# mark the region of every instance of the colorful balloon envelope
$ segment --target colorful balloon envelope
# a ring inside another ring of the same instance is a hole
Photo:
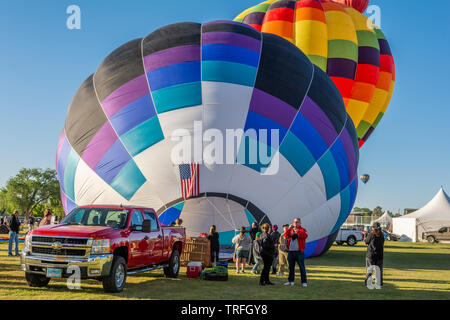
[[[339,91],[329,77],[290,42],[272,34],[264,34],[245,24],[226,21],[203,23],[182,23],[166,26],[141,39],[134,40],[120,47],[107,57],[95,73],[82,84],[71,103],[57,149],[57,170],[62,192],[62,200],[66,213],[78,205],[95,204],[112,204],[135,205],[155,208],[162,222],[168,224],[181,217],[190,237],[207,231],[214,224],[220,234],[220,245],[230,245],[236,229],[250,226],[252,222],[278,224],[291,223],[295,217],[300,217],[309,234],[306,255],[315,256],[322,254],[331,246],[339,229],[353,206],[357,190],[358,141],[354,125],[347,113]],[[204,150],[199,159],[192,155],[180,162],[173,161],[173,152],[179,145],[190,147],[190,137],[209,130],[225,137],[227,130],[246,131],[236,142],[233,154],[223,164],[208,159],[218,154],[205,152],[212,141],[200,138],[200,145]],[[267,152],[269,160],[253,162],[249,159],[252,144]],[[277,139],[267,139],[269,130]],[[257,135],[246,134],[253,130]]]
[[[347,110],[357,129],[360,148],[365,143],[379,123],[386,111],[392,96],[395,80],[395,69],[393,57],[388,43],[382,31],[374,26],[368,18],[355,9],[344,4],[351,4],[360,9],[365,6],[357,6],[357,1],[296,0],[269,0],[244,11],[235,20],[252,26],[259,31],[276,34],[286,39],[297,46],[309,57],[312,62],[328,74],[338,88],[343,98]]]
[[[369,2],[369,0],[324,0],[327,1],[342,4],[348,7],[351,7],[362,13],[367,9]]]

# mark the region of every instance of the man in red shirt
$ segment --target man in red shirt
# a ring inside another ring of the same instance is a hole
[[[304,253],[306,246],[305,240],[307,239],[308,235],[305,229],[301,227],[301,222],[300,218],[295,218],[294,222],[284,234],[284,237],[288,239],[288,255],[289,273],[288,282],[285,283],[286,286],[293,286],[295,277],[295,264],[297,263],[300,268],[301,282],[303,287],[307,287],[307,278],[304,260],[305,260]]]

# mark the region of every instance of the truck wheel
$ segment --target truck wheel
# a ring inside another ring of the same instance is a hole
[[[43,275],[34,274],[30,273],[25,273],[25,277],[27,282],[30,287],[45,287],[47,286],[51,279]]]
[[[428,243],[432,244],[436,243],[436,241],[434,237],[432,236],[428,236],[427,239]]]
[[[347,239],[347,244],[350,246],[355,246],[356,242],[356,238],[353,236],[349,236]]]
[[[178,250],[174,250],[170,258],[168,267],[164,268],[164,274],[168,277],[172,278],[176,278],[178,276],[180,267],[180,256]]]
[[[113,260],[111,271],[109,275],[103,278],[102,283],[103,281],[103,287],[105,292],[114,293],[118,293],[122,291],[126,283],[127,272],[126,267],[126,262],[124,258],[120,256],[115,256]]]

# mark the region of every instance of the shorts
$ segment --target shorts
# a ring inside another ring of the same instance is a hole
[[[247,250],[237,249],[236,253],[236,257],[239,258],[243,258],[248,259],[249,253],[249,251]]]

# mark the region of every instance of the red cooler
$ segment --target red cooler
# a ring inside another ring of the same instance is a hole
[[[193,278],[197,278],[201,275],[202,269],[202,263],[200,262],[189,262],[187,265],[187,277],[192,279]]]

